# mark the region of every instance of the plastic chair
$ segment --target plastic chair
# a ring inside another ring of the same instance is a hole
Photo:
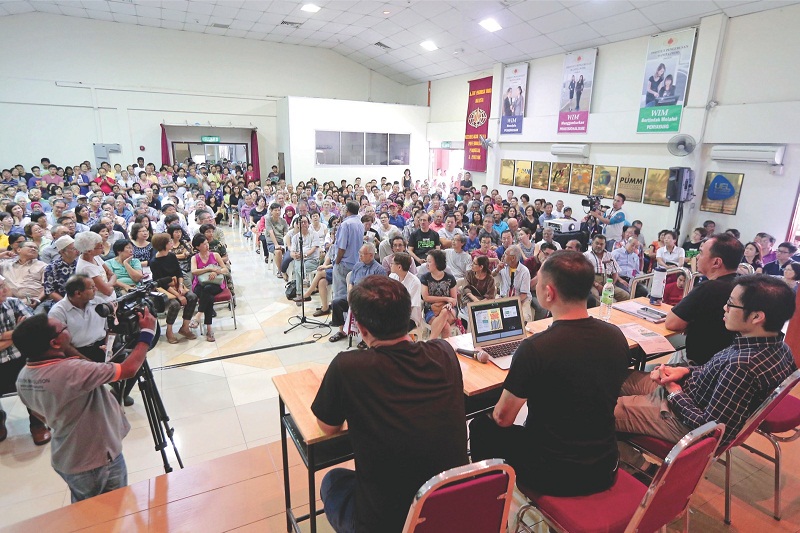
[[[457,531],[461,533],[476,533],[505,532],[514,489],[515,479],[514,470],[501,459],[490,459],[450,469],[428,480],[416,494],[412,503],[402,533],[439,533],[447,531]]]
[[[774,456],[769,455],[746,444],[742,444],[743,448],[771,462],[774,466],[774,508],[773,517],[777,520],[781,520],[781,489],[780,484],[782,455],[780,446],[780,442],[791,442],[800,438],[800,399],[790,395],[785,395],[775,406],[759,426],[756,433],[765,437],[773,445]],[[783,437],[776,434],[789,433]]]
[[[522,487],[519,488],[532,503],[521,508],[518,514],[518,526],[527,531],[533,531],[520,520],[526,511],[536,507],[550,527],[565,532],[595,533],[652,532],[665,526],[680,514],[685,514],[684,531],[688,531],[688,512],[689,500],[714,457],[714,453],[724,433],[724,425],[712,421],[685,435],[668,453],[649,487],[645,485],[623,470],[619,470],[614,485],[606,491],[586,496],[562,497],[543,495]]]
[[[800,369],[790,375],[765,399],[754,413],[749,417],[736,437],[730,444],[717,450],[716,454],[718,458],[724,454],[724,459],[719,460],[725,465],[725,510],[724,523],[731,524],[731,495],[730,484],[732,461],[731,451],[734,447],[742,446],[745,440],[760,427],[777,406],[789,393],[800,380]],[[655,437],[634,435],[627,438],[627,442],[643,452],[658,459],[663,459],[671,444]],[[779,505],[779,467],[776,462],[776,510]]]
[[[236,309],[236,301],[234,296],[226,286],[222,291],[214,297],[213,307],[216,307],[222,305],[227,305],[231,311],[234,324],[234,329],[237,329],[236,314],[235,307]],[[204,334],[205,329],[203,324],[201,324],[201,334]]]

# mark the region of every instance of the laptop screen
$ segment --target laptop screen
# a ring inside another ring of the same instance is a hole
[[[469,306],[473,327],[474,343],[481,344],[487,342],[495,342],[516,337],[524,337],[523,323],[520,315],[519,302],[516,298],[510,299],[483,301]]]

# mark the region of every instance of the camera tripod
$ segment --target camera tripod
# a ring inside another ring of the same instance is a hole
[[[170,418],[166,411],[158,389],[156,385],[152,371],[146,358],[135,378],[138,385],[142,398],[155,446],[155,450],[161,453],[165,474],[173,471],[166,452],[168,437],[180,468],[185,468],[173,438],[174,430],[169,424]],[[135,337],[127,342],[123,343],[122,347],[114,354],[113,360],[124,360],[130,353],[137,342]],[[124,381],[113,384],[114,390],[121,403],[123,400]],[[158,335],[153,342],[157,341]]]
[[[299,238],[299,249],[300,257],[298,260],[300,263],[300,276],[301,282],[296,297],[300,299],[298,302],[301,308],[301,313],[289,319],[290,328],[284,331],[285,334],[294,329],[301,326],[311,329],[330,326],[328,324],[312,319],[306,318],[305,307],[305,300],[302,294],[303,285],[302,281],[305,277],[304,257],[303,246],[303,240],[302,233],[299,233],[298,240]],[[297,324],[291,325],[294,318],[298,320]]]

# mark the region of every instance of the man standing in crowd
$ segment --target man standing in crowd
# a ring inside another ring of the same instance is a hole
[[[156,320],[146,309],[139,321],[141,329],[136,346],[123,364],[109,363],[98,363],[69,355],[70,334],[65,325],[44,315],[38,315],[21,323],[14,331],[13,341],[27,361],[17,380],[17,388],[22,402],[39,415],[52,426],[55,437],[51,446],[52,466],[70,488],[72,503],[80,501],[127,485],[127,471],[122,453],[122,440],[131,428],[110,391],[103,385],[122,379],[133,378],[142,364],[154,335]]]
[[[797,247],[790,242],[783,242],[778,246],[775,254],[776,258],[774,261],[765,264],[763,268],[763,273],[768,275],[777,276],[783,276],[783,269],[793,261],[793,256],[797,251]]]
[[[616,477],[618,455],[613,414],[619,389],[625,378],[629,361],[628,342],[617,327],[590,317],[586,305],[594,278],[594,268],[579,251],[554,252],[540,267],[536,289],[538,303],[553,314],[553,325],[545,331],[528,338],[517,348],[500,397],[491,417],[479,416],[470,423],[472,461],[496,457],[504,458],[515,469],[519,482],[541,493],[560,496],[577,496],[603,491],[612,485]],[[527,401],[528,416],[524,426],[513,425],[519,411]]]
[[[358,214],[359,206],[356,202],[348,201],[346,207],[347,214],[337,230],[335,244],[337,250],[333,272],[333,300],[346,299],[347,295],[346,275],[352,271],[358,259],[364,236],[364,227]]]
[[[708,422],[715,421],[726,425],[721,447],[735,439],[747,419],[777,386],[797,368],[791,351],[783,341],[782,327],[795,311],[795,294],[783,281],[761,275],[738,277],[724,306],[724,325],[730,332],[739,334],[730,345],[721,350],[702,366],[676,367],[662,365],[649,373],[631,371],[622,386],[615,411],[616,429],[621,432],[648,435],[676,443],[688,432]],[[636,466],[643,466],[643,460],[639,459]]]
[[[330,471],[323,479],[320,491],[328,521],[337,532],[373,531],[400,532],[415,493],[426,480],[445,470],[467,463],[463,385],[460,367],[452,347],[443,340],[414,343],[407,334],[411,313],[409,293],[401,283],[385,276],[370,276],[353,288],[350,294],[351,309],[369,349],[358,352],[342,352],[335,357],[328,368],[312,407],[322,431],[329,435],[339,432],[346,420],[357,464],[356,471],[339,468]]]
[[[615,196],[612,207],[604,214],[598,210],[592,212],[591,215],[595,217],[600,223],[604,224],[603,234],[606,236],[606,249],[612,251],[614,244],[622,238],[623,227],[625,223],[625,214],[622,209],[626,199],[625,195],[620,193]]]
[[[726,328],[723,319],[723,307],[728,300],[736,277],[736,271],[743,255],[744,248],[740,241],[728,234],[718,234],[702,242],[697,259],[697,270],[709,279],[698,285],[669,312],[665,324],[666,329],[686,333],[686,359],[700,365],[709,361],[713,355],[731,344],[736,333]]]
[[[423,212],[419,218],[419,228],[411,234],[408,244],[408,252],[412,257],[417,265],[422,265],[426,260],[428,252],[434,249],[440,249],[440,238],[437,232],[430,228],[431,219],[429,214]]]

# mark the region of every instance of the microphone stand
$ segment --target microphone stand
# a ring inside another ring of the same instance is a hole
[[[296,300],[301,308],[301,313],[287,320],[291,327],[284,331],[285,334],[294,329],[301,326],[311,329],[322,327],[329,327],[328,324],[312,319],[307,318],[305,312],[305,300],[302,295],[303,285],[303,280],[305,279],[304,256],[302,229],[300,229],[298,234],[299,244],[299,250],[300,258],[297,260],[300,261],[300,286],[297,292]],[[292,325],[292,319],[298,319],[297,323]]]

